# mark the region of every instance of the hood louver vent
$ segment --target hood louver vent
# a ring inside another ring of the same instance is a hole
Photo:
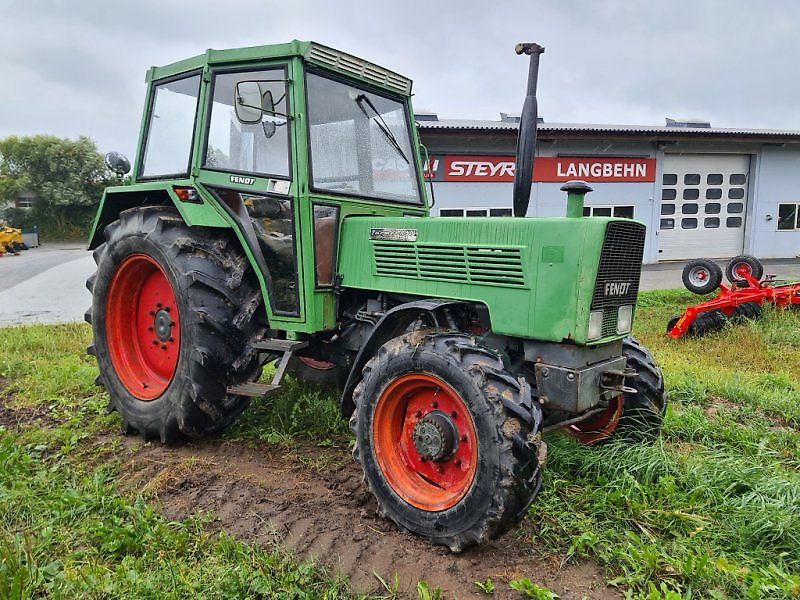
[[[377,276],[405,277],[452,282],[511,287],[525,287],[524,271],[522,265],[521,252],[519,248],[492,248],[477,246],[451,246],[394,242],[373,242],[373,251]]]

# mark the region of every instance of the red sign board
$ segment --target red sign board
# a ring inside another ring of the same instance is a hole
[[[577,179],[595,182],[655,182],[655,159],[636,157],[536,157],[534,164],[533,182],[561,182]],[[501,156],[462,156],[449,155],[431,159],[431,170],[435,180],[469,182],[513,182],[515,169],[515,157]]]

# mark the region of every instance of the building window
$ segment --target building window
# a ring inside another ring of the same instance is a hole
[[[681,229],[696,229],[698,224],[697,218],[683,218],[681,221]]]
[[[699,189],[695,188],[687,188],[683,190],[683,200],[697,200],[699,197]]]
[[[728,217],[726,220],[726,227],[731,228],[738,228],[742,226],[742,217]]]
[[[677,183],[677,174],[670,174],[664,173],[662,181],[663,181],[663,185],[676,185]]]
[[[799,205],[795,203],[787,203],[783,204],[779,204],[778,211],[778,219],[777,230],[793,230],[800,229],[797,217],[800,214]]]
[[[724,179],[722,174],[707,174],[707,185],[721,185]]]
[[[698,213],[698,203],[686,203],[682,205],[681,210],[682,214],[689,214],[693,215]]]
[[[729,180],[730,185],[744,185],[746,181],[746,174],[731,174]]]
[[[610,206],[584,206],[583,213],[585,217],[606,217],[625,218],[634,219],[634,207],[630,205]]]
[[[464,217],[464,209],[439,209],[439,216],[444,217]]]
[[[721,203],[711,202],[713,203],[705,203],[705,214],[719,214],[721,209]]]
[[[660,221],[660,229],[674,229],[675,227],[675,219],[671,218],[662,218]]]
[[[677,191],[674,189],[663,189],[662,192],[662,200],[667,201],[671,201],[676,199]]]
[[[502,207],[500,208],[469,208],[465,209],[461,208],[445,208],[439,209],[439,217],[509,217],[513,216],[513,212],[511,208]]]
[[[730,188],[728,192],[728,199],[744,199],[744,192],[745,192],[744,188]]]
[[[15,207],[19,209],[29,209],[33,207],[34,197],[29,195],[21,195],[16,199],[15,203]]]
[[[701,175],[696,173],[694,174],[690,174],[688,173],[684,175],[684,185],[699,185],[701,180]]]
[[[714,200],[718,200],[722,198],[722,188],[708,188],[705,195],[706,199]]]

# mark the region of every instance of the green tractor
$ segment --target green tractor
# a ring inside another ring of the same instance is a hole
[[[94,298],[86,317],[93,329],[93,353],[112,407],[122,415],[125,432],[164,442],[219,433],[245,409],[250,399],[277,392],[285,373],[338,390],[342,412],[356,439],[353,453],[382,514],[402,528],[456,551],[502,534],[520,520],[539,489],[547,450],[541,434],[559,427],[587,445],[614,438],[649,440],[659,433],[666,405],[662,377],[648,352],[631,337],[646,228],[632,219],[582,218],[584,182],[568,182],[566,218],[526,218],[536,137],[536,83],[541,46],[520,43],[516,53],[530,55],[528,93],[521,118],[514,192],[515,218],[430,218],[421,149],[410,101],[412,81],[387,69],[317,43],[295,41],[285,44],[216,51],[150,70],[139,145],[129,185],[106,189],[89,240],[98,269],[86,283]],[[121,174],[131,169],[127,158],[111,154],[106,161]],[[274,378],[261,382],[262,367],[275,360]]]

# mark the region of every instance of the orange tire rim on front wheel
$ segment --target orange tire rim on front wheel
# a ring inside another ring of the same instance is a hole
[[[421,373],[409,373],[396,378],[381,393],[376,404],[372,426],[373,447],[378,464],[389,485],[408,504],[425,511],[441,511],[451,508],[464,498],[472,484],[477,470],[478,458],[477,436],[473,419],[465,403],[455,390],[439,378]]]

